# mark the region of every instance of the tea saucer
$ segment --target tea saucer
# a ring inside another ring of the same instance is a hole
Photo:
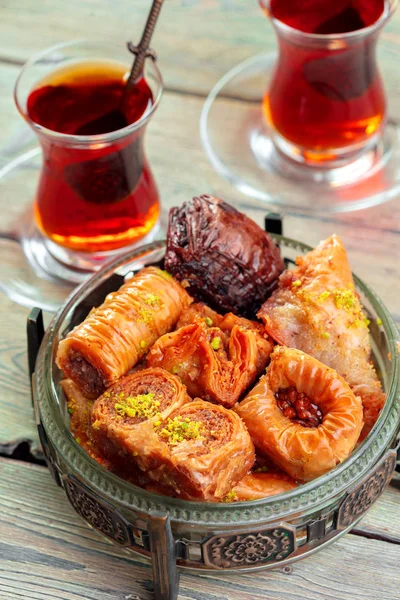
[[[15,157],[17,148],[12,148],[12,152],[0,154],[0,196],[3,206],[7,208],[2,214],[2,227],[0,233],[0,244],[2,259],[0,263],[0,290],[17,303],[30,308],[36,306],[50,312],[55,312],[68,295],[73,291],[75,287],[87,279],[93,273],[63,263],[52,253],[47,241],[37,228],[34,220],[32,206],[42,161],[40,150],[27,130],[25,138],[21,133],[17,146],[25,151]],[[136,244],[138,246],[165,237],[166,226],[163,213],[160,226],[154,228],[147,237]],[[120,251],[130,250],[131,246]],[[26,144],[20,143],[25,139]]]
[[[389,107],[389,117],[381,138],[357,159],[345,165],[331,169],[302,165],[286,157],[273,143],[271,132],[263,116],[261,106],[262,98],[272,74],[276,60],[276,53],[261,54],[240,63],[219,80],[209,94],[203,107],[200,123],[200,133],[203,146],[215,170],[246,197],[248,206],[272,205],[292,213],[334,213],[358,210],[381,204],[400,195],[400,90],[397,64],[400,59],[400,47],[390,39],[385,39],[383,35],[378,47],[378,62],[385,84]]]

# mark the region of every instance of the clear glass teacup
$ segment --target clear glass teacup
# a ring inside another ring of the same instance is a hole
[[[160,207],[158,190],[144,151],[144,132],[158,105],[163,91],[162,77],[155,62],[147,60],[143,79],[139,82],[133,99],[140,109],[127,120],[121,120],[113,111],[119,101],[130,67],[130,55],[124,47],[86,41],[78,41],[59,45],[44,51],[26,63],[19,76],[15,88],[15,102],[20,113],[36,134],[42,150],[43,161],[34,203],[35,222],[41,233],[46,250],[60,263],[89,271],[94,270],[123,247],[129,247],[151,240],[159,222]],[[89,111],[81,118],[73,104],[78,98]]]
[[[271,19],[277,36],[279,52],[274,74],[264,95],[263,110],[277,147],[292,159],[309,164],[337,166],[355,158],[378,143],[387,118],[387,104],[382,79],[376,61],[376,46],[379,34],[395,10],[399,0],[361,0],[357,3],[343,0],[334,3],[318,0],[260,0],[260,4]]]

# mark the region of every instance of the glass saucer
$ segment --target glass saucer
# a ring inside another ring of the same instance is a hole
[[[400,57],[400,46],[384,34],[378,47],[378,61],[384,81],[389,105],[389,118],[381,139],[367,150],[360,158],[343,166],[332,168],[309,166],[298,163],[288,158],[273,144],[270,131],[263,117],[261,108],[262,98],[273,72],[276,59],[275,53],[257,55],[239,64],[230,71],[214,86],[206,100],[201,114],[200,131],[203,146],[214,168],[248,199],[248,206],[269,204],[293,213],[332,213],[359,210],[383,203],[400,195],[400,94],[398,68]]]
[[[0,233],[0,290],[17,303],[30,308],[36,306],[50,312],[54,312],[77,285],[86,280],[93,272],[65,264],[58,259],[48,241],[37,228],[33,216],[32,204],[39,176],[42,158],[40,149],[35,143],[35,138],[27,133],[26,138],[22,133],[16,136],[15,145],[9,144],[10,154],[3,151],[0,155],[0,201],[2,208],[2,223]],[[166,215],[162,214],[161,223],[150,232],[146,238],[139,241],[136,246],[165,237],[166,225]],[[15,157],[14,151],[17,147],[26,151]],[[133,249],[132,245],[122,249],[121,253]],[[109,259],[115,258],[115,252]],[[104,262],[98,265],[103,266]]]

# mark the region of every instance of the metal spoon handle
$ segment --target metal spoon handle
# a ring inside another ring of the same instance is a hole
[[[135,50],[136,57],[133,64],[129,77],[126,84],[127,92],[131,88],[140,76],[142,72],[148,49],[163,2],[163,0],[154,0],[140,41]]]

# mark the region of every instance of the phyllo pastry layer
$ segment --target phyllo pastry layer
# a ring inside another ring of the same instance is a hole
[[[149,348],[159,337],[172,329],[176,324],[183,309],[189,306],[192,300],[185,290],[167,273],[155,267],[148,267],[143,269],[117,291],[108,295],[102,305],[92,310],[84,321],[74,329],[59,344],[56,362],[68,378],[72,379],[87,397],[97,398],[108,387],[131,369],[147,352]]]
[[[310,356],[298,350],[277,346],[271,356],[271,362],[265,375],[236,409],[246,426],[257,449],[271,458],[278,467],[298,481],[309,481],[324,474],[347,458],[355,447],[363,425],[363,412],[360,398],[356,397],[344,379],[331,369]]]
[[[259,323],[238,317],[229,312],[224,318],[211,310],[206,311],[204,305],[198,304],[190,307],[182,313],[179,323],[188,323],[175,331],[160,338],[151,349],[146,359],[149,366],[159,366],[179,376],[187,387],[189,394],[193,397],[197,396],[203,399],[217,403],[229,408],[233,406],[262,372],[268,363],[273,344],[264,331],[263,326]]]
[[[361,397],[364,409],[364,427],[361,437],[365,437],[375,423],[384,404],[386,398],[371,359],[371,349],[369,341],[368,319],[364,312],[355,288],[345,248],[338,236],[334,235],[318,245],[316,249],[296,259],[296,268],[281,275],[278,288],[264,304],[257,315],[264,321],[267,333],[280,344],[299,349],[334,369],[346,380],[356,395]]]

